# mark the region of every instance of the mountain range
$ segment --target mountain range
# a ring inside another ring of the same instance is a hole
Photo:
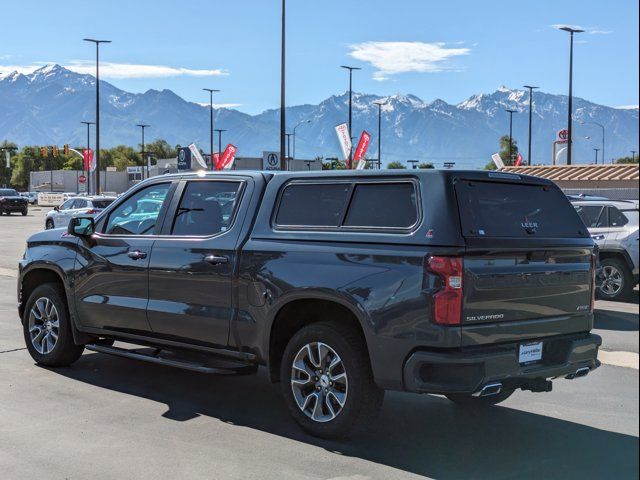
[[[477,168],[483,166],[497,149],[499,137],[508,133],[508,116],[504,109],[513,109],[513,136],[526,158],[528,119],[528,92],[501,87],[492,93],[476,94],[455,106],[439,99],[427,103],[414,95],[397,94],[385,97],[360,93],[353,93],[353,125],[356,138],[364,128],[373,135],[368,157],[376,158],[378,107],[372,102],[385,101],[382,111],[382,162],[413,159],[433,162],[438,166],[447,161],[455,161],[457,167]],[[11,140],[19,145],[86,144],[86,128],[80,121],[94,119],[95,103],[95,77],[76,73],[57,65],[48,65],[26,75],[14,72],[0,78],[0,139]],[[129,93],[101,80],[101,147],[110,147],[120,144],[136,146],[140,143],[140,129],[134,126],[142,121],[152,126],[145,132],[147,141],[162,137],[173,145],[195,142],[202,149],[209,150],[209,112],[207,106],[184,100],[170,90],[149,90],[143,93]],[[601,148],[601,129],[596,123],[605,126],[606,160],[629,155],[630,150],[638,150],[638,108],[616,108],[599,105],[574,96],[574,162],[591,164],[595,156],[594,148]],[[348,109],[348,92],[330,97],[316,105],[309,104],[287,107],[287,122],[291,129],[300,122],[311,121],[297,128],[295,158],[339,157],[339,147],[333,126],[346,121]],[[277,150],[279,146],[279,109],[272,109],[253,116],[227,107],[215,109],[215,127],[225,129],[223,143],[234,143],[238,148],[238,156],[260,156],[263,150]],[[555,132],[566,125],[567,96],[536,91],[534,95],[532,163],[549,163]]]

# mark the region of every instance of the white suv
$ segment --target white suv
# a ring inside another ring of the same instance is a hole
[[[615,300],[621,300],[629,298],[634,288],[638,283],[639,271],[638,264],[639,220],[639,210],[638,201],[590,200],[572,202],[599,248],[599,254],[602,276],[599,288],[599,296],[604,299]]]
[[[45,228],[50,229],[63,227],[67,227],[70,219],[76,214],[89,215],[94,215],[99,213],[114,201],[116,197],[96,196],[76,196],[67,200],[61,205],[48,212],[45,221]]]

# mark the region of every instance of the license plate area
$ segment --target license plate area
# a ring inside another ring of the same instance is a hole
[[[519,363],[522,365],[527,365],[531,364],[536,363],[542,360],[543,346],[543,341],[533,342],[519,345]]]

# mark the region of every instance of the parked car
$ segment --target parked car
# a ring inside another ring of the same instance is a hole
[[[95,215],[99,213],[114,201],[116,197],[96,196],[77,196],[67,200],[61,205],[49,211],[46,216],[45,223],[45,229],[50,229],[64,227],[68,225],[70,219],[75,215]]]
[[[27,198],[29,204],[33,205],[37,204],[37,192],[22,192],[21,191],[20,196]]]
[[[540,178],[485,171],[371,171],[281,173],[232,171],[158,176],[141,182],[95,217],[73,217],[66,231],[44,231],[31,236],[19,268],[19,312],[28,351],[38,364],[61,367],[75,362],[85,349],[211,374],[252,373],[265,364],[271,381],[280,382],[283,399],[294,420],[312,435],[338,438],[375,424],[375,414],[382,406],[385,389],[443,395],[462,407],[485,407],[504,401],[517,389],[550,392],[553,379],[582,377],[599,366],[597,351],[602,339],[592,333],[595,244],[569,201],[553,182]],[[146,210],[147,199],[162,201],[160,209]],[[232,202],[231,215],[224,215],[221,200]],[[132,349],[113,346],[115,340],[133,344]]]
[[[14,212],[18,212],[25,216],[28,214],[28,200],[17,193],[16,189],[0,188],[0,215],[4,214],[9,215]]]
[[[64,200],[68,200],[69,199],[77,196],[78,194],[74,192],[64,192],[63,195]]]
[[[639,210],[637,201],[620,201],[606,200],[594,201],[590,200],[573,202],[577,211],[599,248],[599,257],[602,277],[599,283],[598,293],[601,298],[611,300],[623,300],[631,297],[634,287],[638,285],[639,277],[638,241],[639,237]]]

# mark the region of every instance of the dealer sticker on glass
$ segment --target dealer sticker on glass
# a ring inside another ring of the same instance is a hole
[[[541,360],[542,356],[543,342],[534,342],[536,343],[521,344],[519,348],[519,360],[520,364],[528,364],[536,362]]]

